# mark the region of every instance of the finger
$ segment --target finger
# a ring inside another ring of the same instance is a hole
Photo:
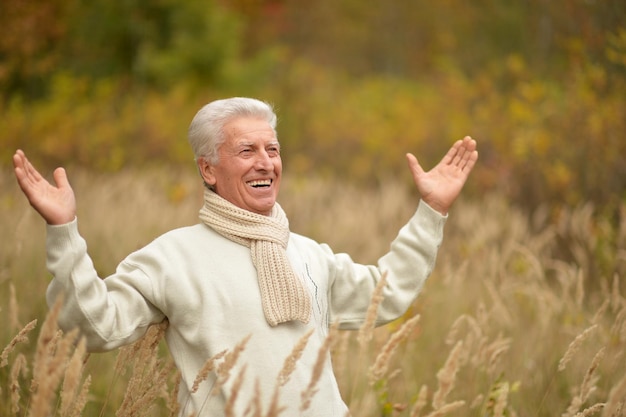
[[[22,161],[19,155],[15,154],[13,158],[14,170],[15,175],[19,186],[25,193],[26,191],[26,175],[24,170]]]
[[[60,167],[53,172],[53,177],[58,188],[61,189],[71,188],[67,176],[67,174],[64,168]]]
[[[465,164],[462,169],[464,171],[470,172],[472,170],[476,163],[478,159],[478,152],[475,150],[470,153],[468,158],[467,159]]]
[[[462,141],[457,141],[457,143],[461,142],[460,143],[456,154],[453,159],[452,164],[462,170],[466,167],[467,164],[470,159],[476,157],[477,159],[477,153],[475,156],[474,154],[476,147],[476,141],[469,136],[465,136]]]
[[[462,170],[469,169],[471,170],[478,158],[478,153],[476,150],[476,141],[468,136],[464,138],[464,144],[465,152],[462,160],[459,166]]]
[[[24,156],[25,166],[26,172],[30,178],[34,181],[39,181],[43,179],[43,177],[39,172],[31,163],[26,156]]]
[[[468,154],[464,145],[464,143],[462,143],[457,149],[456,155],[454,157],[452,163],[453,166],[460,168],[464,165],[464,161],[467,157]]]
[[[31,184],[31,179],[29,175],[28,164],[27,160],[24,154],[21,150],[17,150],[13,157],[14,171],[20,187],[24,190]]]
[[[455,163],[455,158],[456,158],[461,147],[463,143],[463,141],[461,140],[457,140],[443,157],[441,162],[446,165],[451,165]]]
[[[23,170],[23,162],[21,157],[17,151],[13,156],[13,160],[12,158],[14,168],[17,172],[18,168],[19,170]]]
[[[38,171],[34,168],[28,159],[23,151],[18,149],[14,157],[14,165],[18,168],[22,168],[24,175],[24,179],[37,181],[42,178]]]
[[[407,153],[406,156],[409,168],[414,176],[423,174],[424,172],[423,168],[422,168],[417,159],[412,153]]]

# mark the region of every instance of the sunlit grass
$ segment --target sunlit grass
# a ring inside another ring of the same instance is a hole
[[[623,416],[626,397],[626,303],[622,281],[626,264],[626,224],[610,230],[605,223],[590,216],[591,207],[564,208],[556,222],[538,212],[528,217],[492,194],[477,202],[459,201],[451,213],[435,272],[405,317],[372,333],[372,342],[365,347],[357,342],[358,332],[335,332],[331,343],[336,371],[343,394],[355,417],[438,415],[471,416],[572,416],[588,408],[587,415]],[[8,365],[0,367],[0,414],[22,416],[34,411],[38,397],[31,389],[35,363],[41,356],[41,340],[48,311],[44,296],[50,277],[45,268],[44,225],[20,194],[10,171],[0,173],[0,208],[2,212],[0,254],[0,308],[6,323],[0,329],[0,348],[5,350]],[[85,172],[69,172],[79,203],[79,228],[89,244],[89,251],[101,275],[110,274],[125,255],[172,228],[196,223],[201,201],[200,182],[193,172],[164,171],[122,173],[104,176]],[[280,201],[289,217],[292,230],[330,244],[335,251],[348,251],[357,261],[374,263],[415,209],[418,199],[411,189],[390,180],[375,189],[363,189],[342,183],[341,181],[285,180]],[[135,362],[126,356],[126,373],[116,363],[119,352],[90,355],[81,374],[68,372],[80,388],[90,374],[84,415],[113,415],[122,407],[129,383],[135,399],[142,389],[133,372]],[[169,416],[168,402],[175,387],[174,373],[169,371],[167,391],[151,394],[154,405],[147,415]],[[62,377],[53,389],[59,399],[52,402],[58,416],[72,415],[62,403]],[[158,362],[147,377],[154,378],[169,365],[165,347],[161,344]],[[37,327],[25,332],[30,341],[10,342],[35,318]],[[419,314],[409,330],[401,325]],[[375,360],[381,352],[389,353],[382,363]],[[602,253],[602,268],[593,267]],[[613,273],[598,276],[600,270]],[[377,363],[376,373],[369,368]],[[60,347],[64,338],[55,341]]]

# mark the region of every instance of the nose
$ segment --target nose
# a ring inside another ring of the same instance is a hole
[[[266,170],[268,171],[272,169],[273,165],[272,160],[270,156],[267,151],[263,150],[262,150],[258,152],[257,151],[255,162],[255,168],[258,170]]]

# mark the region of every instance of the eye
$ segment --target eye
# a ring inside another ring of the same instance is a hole
[[[279,146],[272,146],[267,148],[267,151],[270,156],[277,156],[280,154],[280,150]]]

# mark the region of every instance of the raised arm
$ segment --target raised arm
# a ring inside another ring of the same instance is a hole
[[[31,205],[44,219],[48,224],[57,225],[68,223],[75,219],[76,213],[76,203],[74,193],[68,181],[66,173],[63,168],[57,168],[53,174],[55,185],[50,184],[33,166],[26,157],[23,151],[17,150],[13,157],[14,171],[19,185]]]
[[[413,154],[407,154],[408,163],[415,183],[422,199],[432,208],[445,215],[460,193],[478,158],[478,153],[476,149],[476,141],[467,135],[465,138],[456,142],[437,165],[429,171],[425,172]]]

